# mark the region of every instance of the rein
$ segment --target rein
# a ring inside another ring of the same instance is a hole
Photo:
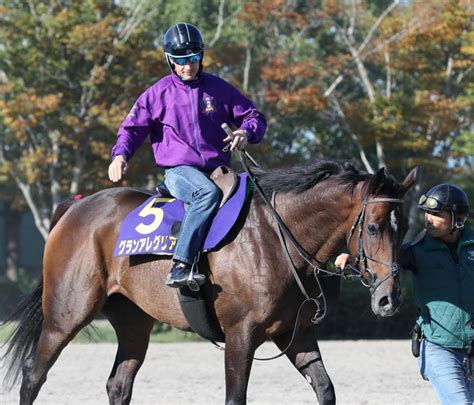
[[[352,274],[348,274],[342,269],[336,269],[336,272],[329,271],[321,267],[325,264],[312,258],[310,254],[306,251],[296,239],[286,225],[278,213],[275,208],[275,193],[272,194],[272,201],[269,200],[258,183],[250,168],[246,163],[244,158],[248,159],[254,166],[259,167],[253,158],[245,151],[238,151],[241,162],[249,177],[258,191],[265,203],[271,211],[277,225],[276,229],[281,244],[284,249],[285,255],[298,285],[302,293],[306,299],[310,298],[303,285],[300,279],[295,266],[289,254],[283,235],[287,237],[300,256],[306,263],[314,269],[314,274],[319,286],[320,283],[317,277],[319,273],[324,273],[331,276],[339,276],[348,280],[359,279],[364,286],[370,289],[371,293],[386,280],[399,274],[400,268],[399,263],[389,263],[369,256],[365,253],[362,234],[365,217],[366,206],[369,204],[382,202],[403,203],[403,199],[389,198],[375,198],[364,200],[361,209],[355,219],[350,231],[346,244],[348,246],[355,232],[356,227],[358,226],[358,253],[356,259],[357,263],[364,263],[363,272],[369,274],[369,282],[365,281],[361,271],[352,265],[345,266],[352,271]],[[391,272],[382,279],[376,282],[374,273],[367,265],[368,260],[384,265],[390,268]],[[323,176],[321,180],[325,179],[328,176]]]
[[[278,355],[268,358],[254,358],[258,360],[271,360],[279,357],[286,353],[293,343],[300,321],[302,307],[309,302],[315,303],[317,309],[311,321],[314,325],[320,324],[327,314],[326,299],[318,275],[324,273],[329,276],[339,276],[347,280],[359,279],[363,285],[369,289],[371,294],[386,280],[399,274],[400,268],[399,263],[389,263],[369,256],[365,253],[362,234],[366,208],[368,204],[383,202],[403,203],[402,199],[388,198],[374,198],[363,201],[362,207],[351,228],[347,242],[348,247],[358,225],[358,254],[355,261],[364,265],[362,272],[352,265],[345,266],[351,270],[352,274],[345,273],[345,269],[338,269],[334,272],[321,267],[325,264],[318,261],[311,256],[296,239],[275,209],[275,191],[272,195],[272,201],[270,201],[257,181],[245,159],[249,160],[255,167],[259,167],[255,160],[245,151],[237,151],[242,164],[249,177],[265,203],[271,211],[275,224],[276,231],[287,261],[297,284],[305,299],[299,307],[291,339],[287,347]],[[286,236],[302,259],[313,268],[313,274],[320,292],[316,298],[310,297],[303,285],[295,265],[289,253],[285,238]],[[376,281],[374,273],[367,265],[368,260],[387,266],[391,271],[385,277]],[[368,281],[364,281],[363,272],[370,275]],[[321,180],[329,176],[324,175]]]

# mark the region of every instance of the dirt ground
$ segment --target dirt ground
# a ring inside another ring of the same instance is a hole
[[[436,399],[429,383],[422,380],[419,374],[416,360],[410,355],[410,341],[321,341],[320,345],[324,362],[335,387],[338,404],[437,404]],[[131,404],[223,404],[225,396],[224,365],[224,354],[209,343],[174,343],[170,344],[151,344],[145,362],[137,376]],[[71,344],[65,349],[52,369],[35,403],[39,405],[108,404],[105,388],[105,383],[114,360],[116,348],[115,344]],[[316,398],[310,386],[285,357],[270,361],[255,361],[251,373],[248,392],[248,404],[316,404]],[[0,404],[13,404],[19,402],[19,385],[9,392],[0,387]],[[257,358],[277,354],[276,346],[267,342],[256,353]]]

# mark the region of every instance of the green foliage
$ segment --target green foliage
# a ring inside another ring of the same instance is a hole
[[[7,318],[13,311],[16,307],[19,301],[19,297],[29,294],[34,288],[36,286],[37,280],[29,274],[23,269],[19,269],[18,274],[18,281],[13,282],[7,278],[4,274],[0,274],[0,321]]]
[[[106,174],[110,150],[118,126],[140,92],[167,70],[156,49],[154,36],[149,34],[147,16],[133,14],[133,10],[116,4],[93,1],[49,4],[36,0],[27,2],[10,0],[0,12],[0,68],[3,80],[0,84],[0,166],[26,187],[22,190],[32,209],[36,208],[45,219],[51,216],[53,206],[66,197],[77,192],[88,193],[109,185]],[[146,182],[142,176],[134,180],[141,185]],[[149,153],[143,160],[146,166],[150,160]]]

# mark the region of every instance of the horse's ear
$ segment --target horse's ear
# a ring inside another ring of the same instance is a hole
[[[370,182],[368,188],[368,193],[373,195],[377,195],[383,184],[387,176],[387,174],[386,169],[383,167],[377,171],[370,180]]]
[[[418,166],[415,166],[406,177],[403,181],[402,184],[405,189],[405,192],[415,184],[417,179],[417,176],[419,168]]]

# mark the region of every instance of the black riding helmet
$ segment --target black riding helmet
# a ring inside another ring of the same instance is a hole
[[[436,212],[447,211],[452,213],[452,222],[453,230],[456,228],[462,229],[469,213],[469,202],[466,193],[459,187],[453,184],[447,183],[443,183],[433,187],[425,194],[421,196],[418,206],[421,210]],[[463,214],[463,217],[458,219],[459,214]]]
[[[197,27],[188,23],[179,23],[168,28],[163,37],[163,47],[168,64],[174,73],[174,64],[169,57],[176,57],[199,54],[204,54],[204,42],[201,33]],[[201,56],[200,65],[199,74],[202,70],[202,58]]]

